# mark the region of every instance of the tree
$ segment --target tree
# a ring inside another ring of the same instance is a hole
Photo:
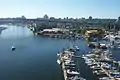
[[[44,19],[48,19],[49,18],[47,14],[45,14],[44,17]]]

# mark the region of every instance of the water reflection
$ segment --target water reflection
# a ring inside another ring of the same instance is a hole
[[[2,31],[1,33],[1,37],[4,38],[13,38],[26,37],[32,35],[32,31],[31,33],[27,27],[13,26],[7,26],[6,25],[7,29]]]
[[[0,65],[1,63],[0,70],[0,79],[2,80],[11,80],[9,79],[16,80],[62,80],[63,78],[60,67],[56,62],[57,58],[57,53],[63,49],[64,48],[70,45],[70,43],[73,44],[77,45],[80,47],[80,51],[83,52],[89,51],[89,49],[86,45],[83,40],[70,41],[66,39],[58,39],[43,37],[38,36],[34,36],[30,30],[26,27],[20,27],[14,26],[10,25],[12,26],[7,26],[7,29],[3,31],[2,32],[0,36]],[[82,73],[80,73],[84,76],[87,75],[83,72],[86,72],[84,68],[85,66],[81,64],[84,62],[80,62],[81,67],[81,69],[80,69]],[[15,45],[16,49],[14,52],[11,52],[11,46],[14,45]],[[83,54],[81,53],[80,53],[78,54]],[[91,80],[93,80],[92,77]],[[2,75],[2,79],[1,78]]]

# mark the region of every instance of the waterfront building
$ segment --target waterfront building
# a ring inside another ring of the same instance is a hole
[[[85,36],[88,37],[89,37],[94,34],[94,35],[97,34],[98,34],[98,30],[88,30],[85,32]]]
[[[87,31],[86,29],[85,35],[86,37],[90,37],[94,36],[94,38],[97,34],[98,35],[100,36],[102,33],[103,32],[102,29],[88,29]]]

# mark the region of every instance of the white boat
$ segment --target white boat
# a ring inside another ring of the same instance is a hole
[[[66,64],[64,65],[74,66],[77,64],[71,63],[70,64]]]
[[[103,78],[99,78],[99,80],[116,80],[109,77],[101,77]]]
[[[81,57],[85,60],[89,58],[85,56],[84,56]]]
[[[57,63],[60,64],[61,64],[61,62],[58,58]]]
[[[79,75],[80,73],[76,71],[73,71],[67,70],[67,73],[70,74]]]
[[[76,45],[75,48],[78,52],[79,48],[78,45],[77,47]]]
[[[58,52],[57,56],[61,55],[59,54]]]
[[[11,48],[12,52],[13,51],[16,49],[13,45]]]
[[[95,74],[99,72],[96,70],[92,72],[94,73],[92,74]]]
[[[120,46],[117,47],[120,49]]]

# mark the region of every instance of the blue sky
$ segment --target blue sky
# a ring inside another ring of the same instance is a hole
[[[59,17],[64,18],[62,17],[66,17],[69,16],[67,17],[79,18],[83,17],[88,18],[89,16],[93,16],[95,18],[116,18],[120,16],[120,0],[0,0],[0,17],[20,17],[18,16],[24,15],[29,18],[43,17],[44,14],[48,14],[49,16],[53,16],[58,18]]]

